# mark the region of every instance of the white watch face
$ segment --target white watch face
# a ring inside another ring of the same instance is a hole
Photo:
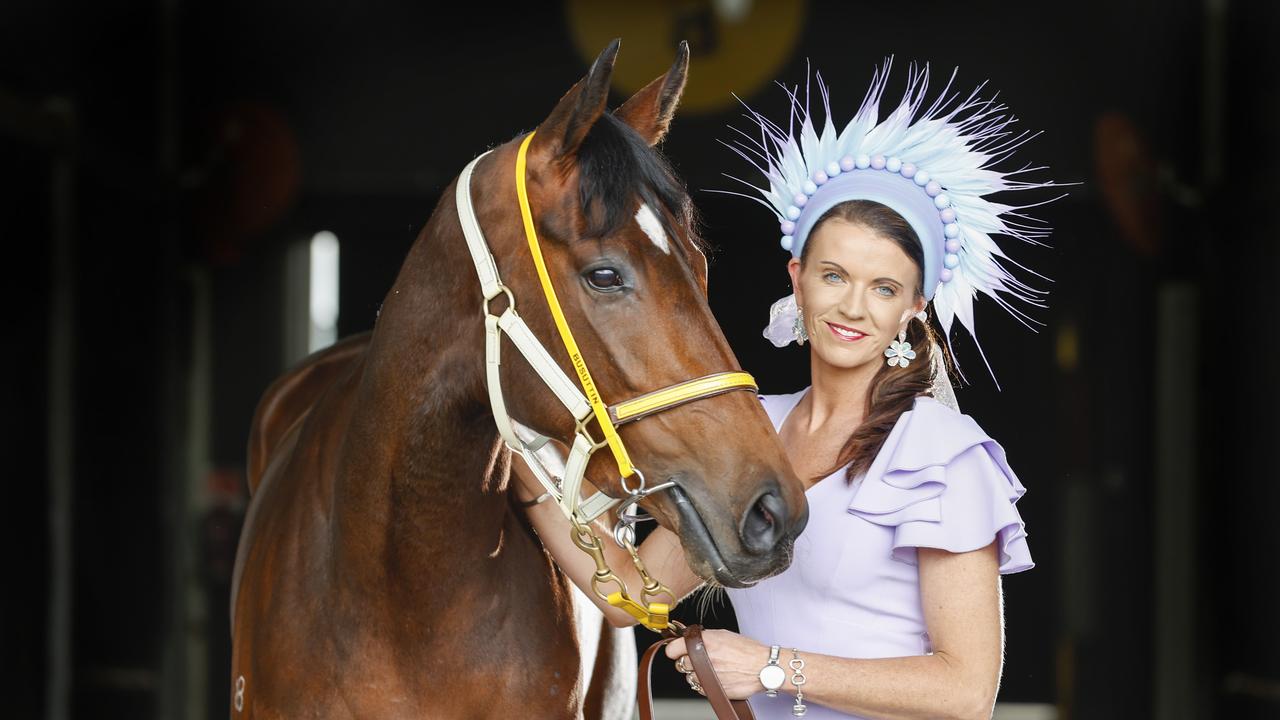
[[[763,686],[768,690],[775,690],[781,687],[785,680],[786,675],[784,669],[777,665],[767,665],[759,672],[759,678]]]

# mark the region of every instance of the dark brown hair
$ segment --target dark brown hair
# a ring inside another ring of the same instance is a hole
[[[846,479],[850,482],[867,471],[902,413],[911,409],[916,397],[932,395],[933,367],[933,352],[941,352],[946,366],[950,367],[949,359],[931,324],[914,319],[908,321],[906,337],[916,355],[907,368],[893,367],[883,362],[869,385],[864,419],[845,441],[834,466],[818,477],[823,477],[848,464]],[[917,234],[901,215],[883,204],[867,200],[853,200],[838,204],[824,214],[814,226],[810,238],[826,220],[834,218],[865,227],[873,233],[896,243],[917,266],[919,280],[914,290],[917,298],[923,295],[923,249]],[[805,262],[812,243],[806,243],[801,255],[801,263]]]

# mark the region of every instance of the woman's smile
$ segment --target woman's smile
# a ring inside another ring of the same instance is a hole
[[[867,334],[857,329],[834,323],[828,321],[824,321],[835,337],[844,342],[855,342],[864,338]]]

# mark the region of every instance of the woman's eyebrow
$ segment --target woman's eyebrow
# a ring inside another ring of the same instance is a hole
[[[904,287],[904,284],[897,280],[893,278],[889,277],[879,277],[872,282],[877,283],[888,283],[896,285],[900,287]]]
[[[831,266],[838,270],[842,273],[847,275],[849,273],[840,265],[832,261],[826,260],[822,260],[821,263],[822,264]]]

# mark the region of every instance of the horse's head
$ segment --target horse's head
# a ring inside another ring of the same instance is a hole
[[[683,187],[653,146],[665,135],[685,83],[689,53],[683,44],[672,68],[613,112],[605,111],[610,79],[619,44],[615,40],[596,60],[587,75],[562,98],[528,143],[525,179],[532,217],[551,282],[603,401],[618,402],[691,379],[740,368],[707,303],[707,263],[695,231],[693,207]],[[727,585],[742,586],[783,570],[788,562],[790,546],[807,521],[807,499],[754,392],[735,391],[696,400],[621,426],[618,432],[650,486],[674,480],[676,487],[650,496],[642,503],[661,523],[679,534],[694,571]],[[517,206],[516,161],[523,136],[491,152],[476,167],[471,183],[473,203],[506,285],[511,288],[522,317],[571,379],[576,377],[543,294]],[[510,416],[553,439],[573,437],[575,423],[524,361],[511,351],[501,368]],[[586,478],[611,494],[622,497],[618,468],[607,450],[592,456]]]

